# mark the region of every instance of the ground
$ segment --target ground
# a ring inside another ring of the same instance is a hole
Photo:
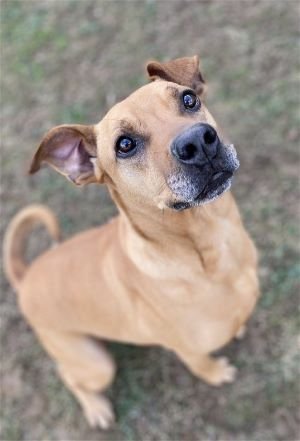
[[[76,402],[57,377],[52,361],[46,355],[20,314],[15,293],[3,276],[1,282],[1,440],[145,440],[258,440],[299,440],[299,354],[299,301],[297,286],[299,279],[299,216],[297,198],[299,166],[299,2],[287,0],[125,1],[31,1],[2,0],[1,5],[1,67],[2,125],[1,186],[2,200],[1,233],[5,229],[13,214],[29,203],[44,202],[58,214],[65,237],[109,219],[116,211],[104,189],[94,186],[78,189],[53,172],[46,169],[31,178],[25,173],[36,145],[45,131],[60,123],[96,123],[109,107],[145,82],[143,65],[147,59],[162,59],[197,54],[201,56],[203,71],[209,85],[207,105],[237,147],[241,166],[233,186],[246,226],[258,246],[260,257],[259,269],[262,297],[250,322],[245,339],[222,350],[239,368],[239,376],[234,384],[215,389],[194,378],[174,355],[159,348],[140,348],[127,345],[110,344],[118,365],[118,375],[108,394],[115,404],[118,420],[114,428],[106,434],[89,428]],[[44,231],[37,231],[30,242],[31,256],[48,244]]]

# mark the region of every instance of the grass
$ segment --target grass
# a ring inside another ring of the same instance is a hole
[[[58,213],[65,237],[106,221],[116,212],[105,189],[91,186],[80,191],[49,170],[44,170],[37,176],[29,177],[26,173],[31,156],[43,133],[52,126],[63,123],[93,123],[98,121],[110,106],[144,83],[143,65],[147,59],[163,59],[200,53],[204,74],[209,84],[208,107],[237,146],[242,165],[233,189],[247,227],[259,248],[262,295],[243,342],[235,342],[222,351],[240,368],[236,383],[217,389],[211,388],[191,375],[174,355],[159,348],[140,348],[129,345],[110,344],[110,349],[117,361],[119,371],[115,382],[108,392],[116,407],[118,423],[107,435],[87,427],[78,405],[60,381],[51,362],[20,315],[15,295],[5,279],[1,278],[1,441],[49,439],[54,440],[164,440],[297,441],[300,427],[297,412],[299,401],[299,282],[299,208],[297,191],[299,168],[299,6],[297,1],[262,0],[161,1],[98,1],[3,0],[1,6],[1,87],[2,149],[1,162],[3,203],[1,229],[2,234],[13,214],[25,205],[35,202],[45,203]],[[48,243],[45,235],[38,231],[29,245],[33,255]]]

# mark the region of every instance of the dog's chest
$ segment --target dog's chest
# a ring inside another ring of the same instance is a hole
[[[137,320],[141,325],[141,331],[147,335],[152,343],[159,344],[169,347],[176,347],[177,344],[192,345],[198,344],[210,351],[217,349],[226,343],[234,336],[238,329],[247,319],[251,313],[256,303],[257,284],[254,270],[246,267],[240,276],[236,276],[234,281],[230,278],[218,281],[214,281],[199,275],[192,283],[178,277],[176,282],[164,281],[152,285],[148,291],[143,291],[139,297],[138,304],[138,316],[143,318]]]
[[[143,317],[142,324],[142,332],[151,342],[171,347],[181,341],[188,345],[192,342],[203,345],[203,341],[209,351],[216,349],[230,340],[241,324],[245,322],[251,313],[256,302],[257,292],[257,283],[255,267],[255,250],[245,231],[239,226],[227,222],[222,224],[222,235],[217,231],[206,236],[201,234],[200,240],[187,240],[185,244],[175,241],[167,247],[159,249],[147,247],[142,241],[135,241],[133,246],[129,247],[129,256],[134,265],[138,270],[138,282],[136,288],[139,293],[137,302],[139,315]]]

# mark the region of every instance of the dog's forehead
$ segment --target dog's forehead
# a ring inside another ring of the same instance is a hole
[[[157,115],[161,112],[165,112],[168,108],[172,108],[174,99],[179,93],[179,91],[182,87],[174,83],[163,81],[155,81],[139,88],[122,101],[113,106],[104,117],[100,124],[111,131],[130,126],[130,121],[134,124],[138,123],[142,124],[143,120],[148,119],[141,115],[147,115],[147,117]]]

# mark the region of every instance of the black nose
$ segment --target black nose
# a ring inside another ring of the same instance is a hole
[[[216,156],[220,142],[220,141],[214,128],[207,124],[199,123],[187,129],[175,138],[171,146],[171,151],[174,157],[183,163],[194,165],[203,165]]]

